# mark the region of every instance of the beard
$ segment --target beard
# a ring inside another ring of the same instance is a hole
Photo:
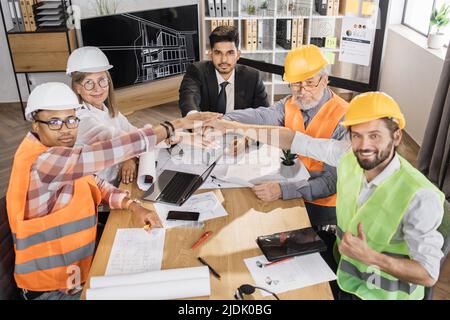
[[[371,170],[373,169],[388,159],[391,154],[393,144],[392,140],[387,147],[387,148],[376,153],[375,154],[375,159],[371,160],[367,159],[361,159],[360,157],[361,153],[369,152],[373,150],[364,149],[361,149],[354,151],[354,153],[361,168],[365,170]]]
[[[295,100],[296,104],[300,107],[300,109],[304,111],[312,109],[316,107],[317,107],[323,96],[323,91],[322,94],[318,97],[315,99],[312,95],[308,102],[305,102],[305,98],[299,95],[295,96]]]

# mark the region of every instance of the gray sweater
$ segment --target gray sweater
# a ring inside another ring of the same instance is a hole
[[[309,201],[329,196],[336,193],[337,172],[335,167],[330,166],[324,163],[324,169],[321,173],[310,172],[311,176],[308,180],[302,180],[286,182],[280,182],[283,199],[302,198]],[[252,109],[237,110],[226,114],[224,118],[229,120],[236,121],[248,124],[265,125],[284,126],[285,109],[284,106],[286,102],[291,96],[287,96],[270,107],[269,108],[263,107]],[[305,111],[301,110],[304,120],[305,129],[318,112],[321,106],[331,98],[331,92],[326,89],[323,97],[316,107]],[[340,140],[346,135],[346,129],[339,124],[333,132],[332,139]]]

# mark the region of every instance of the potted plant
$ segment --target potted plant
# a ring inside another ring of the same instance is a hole
[[[297,158],[297,154],[293,154],[289,149],[287,150],[282,150],[283,154],[283,157],[281,157],[282,162],[281,163],[280,170],[280,174],[285,177],[287,178],[291,178],[295,176],[296,175],[298,170],[298,166],[295,165],[296,163],[295,159]]]
[[[267,0],[264,0],[261,4],[259,8],[260,9],[262,14],[260,15],[265,16],[267,15],[268,6],[268,4]]]
[[[256,6],[253,4],[249,4],[247,8],[247,13],[250,15],[255,15],[256,13]]]
[[[446,26],[449,22],[450,5],[443,4],[439,10],[435,8],[433,10],[430,18],[430,22],[431,26],[436,26],[436,33],[429,33],[428,39],[427,43],[429,48],[434,49],[439,49],[443,47],[445,39],[445,34],[440,32],[440,29]]]

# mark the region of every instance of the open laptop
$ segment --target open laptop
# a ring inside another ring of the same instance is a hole
[[[169,170],[164,170],[152,185],[146,192],[142,198],[146,200],[181,206],[206,180],[216,165],[220,157],[219,157],[200,175],[177,171]]]

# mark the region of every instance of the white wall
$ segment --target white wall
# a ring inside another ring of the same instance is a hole
[[[426,38],[420,35],[406,27],[401,25],[394,25],[389,27],[387,38],[385,44],[385,53],[381,71],[380,90],[385,92],[392,96],[399,104],[402,110],[405,115],[407,124],[406,129],[407,133],[420,145],[422,143],[427,122],[442,69],[445,55],[445,49],[439,51],[426,49]]]
[[[2,21],[0,15],[0,102],[14,102],[19,101],[13,71],[12,64],[9,53]],[[199,3],[199,0],[116,0],[118,3],[118,12],[128,12],[167,7],[171,7],[184,5],[195,4]],[[61,81],[69,84],[71,79],[63,73],[37,73],[28,75],[32,84],[32,88],[38,84],[50,81]],[[94,0],[73,0],[72,3],[79,6],[81,10],[81,18],[91,17],[96,15]],[[25,101],[28,96],[28,92],[24,76],[19,74],[22,97]]]

